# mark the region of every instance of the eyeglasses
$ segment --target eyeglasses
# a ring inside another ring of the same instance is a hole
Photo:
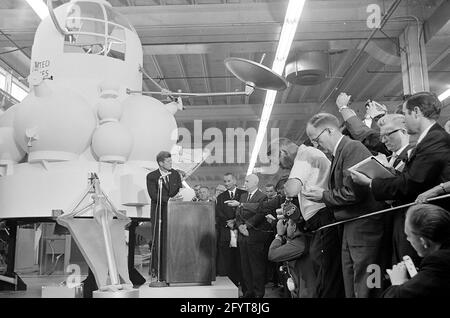
[[[321,131],[321,132],[316,138],[310,139],[313,144],[318,145],[319,143],[319,139],[322,134],[326,131],[330,131],[330,129],[328,128],[326,128]]]
[[[388,137],[389,137],[396,132],[399,131],[404,130],[402,129],[398,129],[394,130],[388,133],[380,135],[380,140],[382,140]]]

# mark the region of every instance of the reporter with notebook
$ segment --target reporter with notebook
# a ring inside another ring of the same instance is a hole
[[[435,94],[427,92],[413,94],[403,105],[403,110],[405,117],[405,124],[408,134],[419,134],[415,149],[410,154],[401,173],[394,177],[390,178],[377,178],[371,179],[360,173],[353,171],[351,173],[353,181],[358,184],[369,186],[374,197],[378,200],[396,200],[396,203],[403,204],[414,202],[417,196],[421,193],[439,184],[450,180],[450,137],[444,129],[436,122],[442,109],[442,105]],[[435,203],[448,209],[450,201],[439,200]]]
[[[392,155],[388,162],[388,166],[392,168],[396,174],[400,174],[403,169],[408,158],[408,153],[412,152],[414,146],[409,143],[410,138],[406,128],[405,120],[405,116],[401,114],[388,114],[379,119],[378,124],[380,127],[380,139],[392,153]],[[404,231],[406,209],[398,211],[392,213],[392,249],[392,264],[396,264],[402,261],[402,257],[406,255],[410,256],[415,263],[419,263],[420,259],[416,252],[408,241]],[[401,205],[401,201],[390,201],[393,206]]]
[[[348,219],[379,210],[385,207],[384,202],[376,202],[368,188],[359,186],[352,181],[348,168],[367,158],[371,155],[368,149],[360,142],[343,135],[339,130],[339,121],[335,116],[325,113],[318,113],[308,121],[306,131],[309,138],[315,146],[319,146],[331,154],[333,158],[331,163],[328,181],[326,187],[310,186],[302,192],[306,200],[317,202],[323,202],[327,208],[334,212],[334,216],[337,221]],[[390,246],[386,241],[384,215],[376,215],[367,218],[343,224],[342,247],[342,252],[341,256],[345,291],[346,297],[351,298],[355,297],[364,298],[376,296],[382,290],[367,284],[370,273],[368,266],[372,264],[378,264],[382,268],[386,265],[384,257],[386,246]]]

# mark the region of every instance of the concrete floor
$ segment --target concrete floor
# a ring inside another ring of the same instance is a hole
[[[21,274],[20,276],[27,286],[27,291],[0,291],[0,298],[41,298],[42,292],[42,286],[55,286],[59,285],[65,281],[67,277],[66,275],[38,275],[35,273]],[[267,284],[266,289],[265,298],[281,298],[281,288],[273,288],[271,284]],[[149,283],[148,266],[138,266],[137,269],[144,277]],[[86,275],[80,276],[81,281],[85,279]]]

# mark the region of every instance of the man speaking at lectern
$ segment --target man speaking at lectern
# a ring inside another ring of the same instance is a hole
[[[180,174],[174,169],[172,169],[172,163],[171,154],[165,150],[158,153],[156,158],[159,168],[149,173],[146,178],[148,192],[151,199],[151,216],[153,239],[151,244],[152,256],[152,264],[150,264],[150,273],[152,276],[156,276],[159,261],[157,252],[158,240],[158,231],[157,216],[159,199],[161,198],[161,217],[163,229],[167,219],[167,204],[170,198],[181,199],[179,192],[182,186]],[[161,182],[161,195],[159,192],[159,182]],[[161,251],[164,250],[163,241],[161,243]]]

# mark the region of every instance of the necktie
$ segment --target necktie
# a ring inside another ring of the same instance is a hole
[[[390,165],[393,166],[394,166],[396,159],[397,161],[398,155],[395,153],[393,153],[389,162]]]
[[[234,198],[234,195],[232,191],[230,191],[229,194],[231,200],[235,199]]]
[[[252,194],[249,194],[248,197],[247,201],[249,202],[251,200]]]

